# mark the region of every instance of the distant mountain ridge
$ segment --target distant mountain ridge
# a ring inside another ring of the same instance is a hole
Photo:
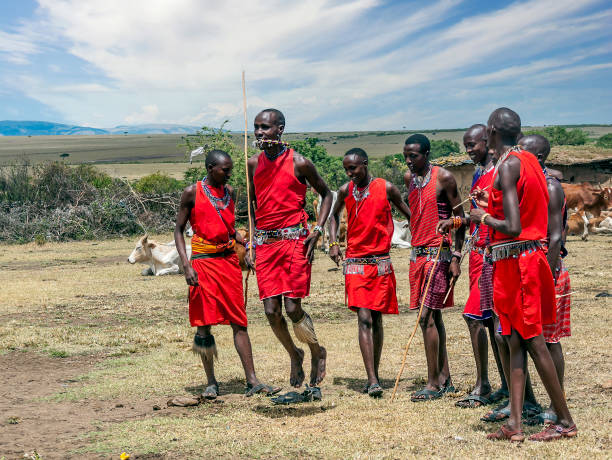
[[[98,128],[41,121],[26,121],[2,120],[0,123],[0,136],[27,136],[50,135],[94,135],[117,134],[188,134],[193,133],[201,128],[194,126],[166,124],[121,125],[111,128]]]

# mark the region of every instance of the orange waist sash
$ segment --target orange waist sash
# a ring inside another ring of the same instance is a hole
[[[231,239],[225,243],[213,243],[204,239],[197,235],[193,235],[191,242],[192,254],[211,254],[222,253],[228,251],[233,251],[235,247],[236,243],[236,239]]]

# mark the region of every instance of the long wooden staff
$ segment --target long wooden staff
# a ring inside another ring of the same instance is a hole
[[[248,167],[248,158],[247,135],[248,128],[247,111],[246,89],[245,78],[245,72],[243,69],[242,74],[243,105],[245,125],[244,134],[244,145],[245,167],[245,171],[247,195],[247,206],[249,225],[249,256],[252,260],[253,232],[251,213],[250,180],[249,182]]]
[[[417,330],[422,313],[425,301],[429,288],[434,272],[435,272],[442,248],[444,238],[442,238],[438,251],[436,255],[432,269],[429,275],[425,290],[423,294],[417,318],[415,324],[414,328],[410,336],[404,352],[402,363],[400,370],[396,378],[394,388],[391,399],[391,402],[393,402],[395,398],[399,382],[404,369],[409,348]]]

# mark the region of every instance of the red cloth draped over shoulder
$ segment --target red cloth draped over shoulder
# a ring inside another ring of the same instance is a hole
[[[394,228],[393,224],[390,204],[387,197],[386,180],[379,178],[372,180],[369,186],[369,196],[357,202],[353,195],[354,183],[350,181],[345,204],[347,211],[347,245],[346,258],[355,258],[387,254],[389,253]],[[345,287],[348,305],[353,311],[357,308],[365,308],[387,314],[398,314],[398,306],[396,294],[396,281],[393,269],[388,273],[379,276],[377,265],[363,265],[364,274],[345,274]]]
[[[481,317],[484,313],[482,309],[479,282],[482,271],[483,261],[483,255],[476,251],[470,251],[469,258],[469,296],[465,306],[463,314],[473,317]],[[492,167],[474,180],[470,193],[478,188],[486,190],[491,186],[494,172],[494,168]],[[489,227],[480,223],[478,231],[477,240],[473,242],[473,246],[477,248],[484,248],[488,244],[489,232]],[[473,221],[470,225],[470,236],[475,232],[476,225]],[[472,201],[471,210],[475,207]],[[486,207],[483,211],[487,212]]]
[[[289,149],[274,160],[269,159],[264,152],[260,153],[256,170],[253,179],[257,206],[255,211],[256,227],[263,230],[270,230],[284,228],[307,222],[307,215],[304,209],[307,186],[298,180],[294,170],[294,149]]]
[[[232,253],[224,256],[190,260],[191,264],[198,276],[198,286],[189,286],[189,318],[192,326],[200,326],[232,323],[247,327],[247,318],[244,302],[242,282],[242,274],[236,254]],[[217,211],[204,192],[201,181],[197,181],[196,186],[196,194],[195,205],[191,211],[190,222],[195,236],[214,244],[223,244],[235,236],[235,205],[231,198],[228,206],[224,209]],[[223,188],[215,188],[208,186],[211,193],[218,198],[222,198],[225,192]]]
[[[500,260],[494,263],[494,308],[499,317],[503,335],[509,335],[512,329],[516,330],[525,340],[542,334],[543,324],[555,323],[555,288],[552,274],[549,267],[544,250],[539,249],[532,252],[526,252],[517,257]],[[535,240],[539,241],[546,238],[548,221],[548,203],[549,199],[545,177],[535,156],[521,149],[521,152],[511,152],[510,156],[516,156],[520,161],[520,175],[517,186],[521,226],[522,230],[516,239],[497,231],[491,231],[491,240],[493,244],[506,241]],[[494,218],[503,220],[503,194],[493,186],[489,198],[489,211]]]
[[[443,239],[450,245],[450,236],[444,236],[435,231],[439,220],[450,218],[451,210],[449,203],[437,201],[437,178],[440,167],[433,166],[429,182],[420,190],[412,181],[409,188],[408,202],[411,212],[410,226],[411,230],[411,243],[413,247],[438,247]],[[450,263],[441,261],[434,265],[434,256],[429,260],[424,256],[419,256],[415,261],[411,261],[409,273],[410,289],[410,309],[418,309],[431,269],[435,270],[423,305],[432,309],[440,309],[453,306],[453,292],[451,291],[445,304],[443,301],[449,286],[448,270]]]
[[[255,212],[256,228],[263,230],[271,230],[300,225],[306,226],[307,215],[304,209],[307,186],[295,176],[294,165],[294,150],[289,149],[272,161],[263,152],[260,153],[253,180],[257,205]],[[278,241],[259,245],[256,250],[256,273],[260,297],[261,300],[280,295],[293,298],[302,298],[309,295],[311,274],[311,267],[306,256],[307,247],[303,244],[305,236],[298,239]]]

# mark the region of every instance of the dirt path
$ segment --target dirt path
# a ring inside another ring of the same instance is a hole
[[[44,401],[45,397],[62,392],[71,385],[80,385],[76,378],[90,370],[101,358],[94,356],[76,356],[65,358],[54,358],[35,353],[25,352],[13,352],[0,357],[0,403],[0,457],[24,459],[24,455],[36,451],[43,460],[58,458],[83,458],[83,455],[69,453],[88,445],[83,435],[97,429],[99,422],[117,422],[125,420],[142,418],[152,414],[154,405],[162,402],[146,400],[136,402],[104,401],[85,400],[77,402],[68,401],[64,402]],[[111,458],[108,456],[95,456],[88,453],[86,458]],[[133,456],[131,458],[147,458]]]

